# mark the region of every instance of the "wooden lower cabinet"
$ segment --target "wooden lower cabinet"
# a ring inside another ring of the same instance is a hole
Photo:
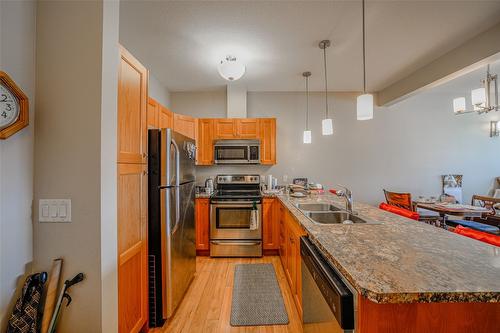
[[[279,250],[280,246],[280,240],[279,236],[280,232],[279,227],[280,226],[278,217],[279,213],[279,203],[278,199],[274,198],[264,198],[262,204],[262,224],[263,250]]]
[[[362,296],[358,296],[358,315],[356,331],[362,333],[409,332],[407,333],[419,332],[448,333],[461,332],[476,333],[481,333],[500,332],[500,303],[421,303],[399,304],[383,304],[375,303]]]
[[[118,199],[117,203],[118,219],[118,316],[120,333],[135,333],[140,331],[147,321],[147,297],[148,293],[147,274],[147,176],[146,172],[147,166],[143,164],[118,164]]]
[[[195,201],[195,223],[196,245],[196,249],[198,254],[203,254],[207,255],[206,251],[209,251],[209,233],[210,207],[210,203],[208,198],[196,198]]]
[[[280,236],[279,247],[280,257],[285,273],[288,282],[294,298],[294,301],[300,316],[302,316],[302,299],[301,266],[300,243],[300,237],[306,235],[305,231],[301,228],[299,224],[288,210],[279,202],[278,204],[279,226],[280,228],[279,232]]]

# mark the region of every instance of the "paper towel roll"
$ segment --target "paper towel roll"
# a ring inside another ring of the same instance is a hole
[[[272,175],[268,175],[267,178],[267,182],[268,190],[274,189],[273,188],[273,179]]]

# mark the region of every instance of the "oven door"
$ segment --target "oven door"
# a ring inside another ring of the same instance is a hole
[[[261,212],[261,203],[256,203],[257,211],[257,228],[253,230],[250,229],[251,212],[253,209],[253,202],[251,201],[246,202],[234,201],[211,202],[210,229],[210,238],[220,240],[246,240],[244,239],[258,240],[262,239]]]
[[[216,145],[214,148],[215,164],[249,164],[249,146],[244,144],[240,145]]]

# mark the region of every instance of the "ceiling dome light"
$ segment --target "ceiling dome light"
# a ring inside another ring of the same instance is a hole
[[[218,71],[221,76],[225,79],[229,81],[235,81],[241,78],[245,74],[246,66],[237,61],[236,57],[232,56],[227,56],[225,60],[222,60],[218,66]]]

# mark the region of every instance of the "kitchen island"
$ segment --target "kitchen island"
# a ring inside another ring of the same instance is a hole
[[[500,332],[500,248],[458,235],[439,228],[392,214],[366,204],[354,203],[354,210],[361,217],[377,223],[375,224],[319,224],[314,222],[295,206],[299,203],[329,203],[344,209],[344,200],[329,194],[324,194],[298,199],[283,195],[277,197],[283,206],[321,252],[330,264],[335,267],[358,293],[357,332]]]

